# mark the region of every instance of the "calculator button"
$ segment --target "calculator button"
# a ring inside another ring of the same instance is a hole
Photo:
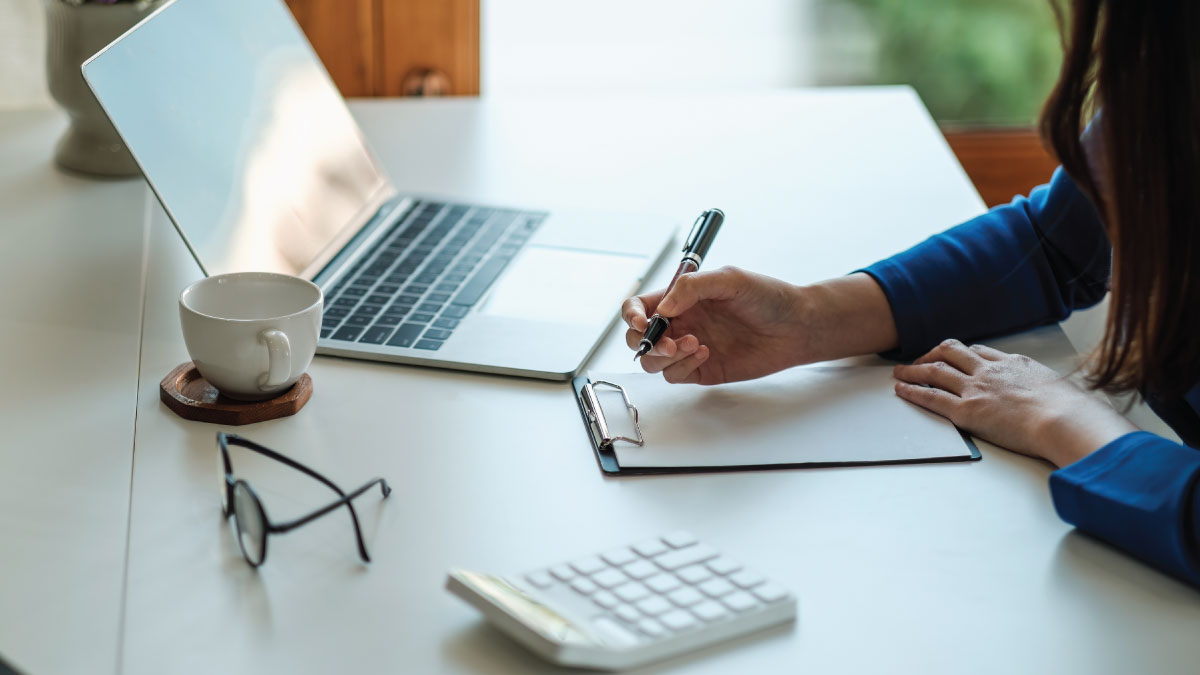
[[[675,605],[682,607],[687,607],[703,600],[703,596],[693,588],[688,587],[684,587],[672,592],[667,596]]]
[[[722,556],[708,562],[707,566],[714,572],[721,575],[728,575],[741,569],[742,565],[736,561],[730,558]]]
[[[600,616],[592,619],[591,623],[602,642],[613,647],[621,648],[628,647],[638,644],[639,638],[633,633],[627,630],[614,620],[606,616]]]
[[[689,532],[683,530],[679,530],[663,537],[663,541],[673,548],[681,548],[693,545],[697,542],[696,537]]]
[[[664,627],[657,620],[649,618],[641,619],[637,624],[637,628],[650,637],[658,637],[663,635],[666,631]]]
[[[639,560],[624,567],[624,572],[631,577],[635,579],[641,580],[659,572],[655,565],[645,560]]]
[[[604,588],[612,588],[628,581],[628,577],[618,569],[608,568],[594,575],[591,579]]]
[[[553,581],[549,574],[543,571],[528,574],[526,578],[531,584],[539,588],[546,588],[552,585]]]
[[[645,557],[653,557],[665,552],[669,549],[661,540],[654,539],[642,542],[633,546],[634,550],[639,554]]]
[[[645,584],[657,593],[666,593],[680,587],[682,584],[677,578],[672,575],[664,573],[661,573],[646,580]]]
[[[677,631],[686,629],[696,625],[697,621],[690,613],[682,610],[674,610],[658,618],[666,626],[672,630]]]
[[[753,572],[747,570],[743,570],[729,577],[730,580],[737,586],[744,589],[749,589],[762,583],[765,581],[763,577]]]
[[[788,593],[785,589],[778,585],[773,583],[769,583],[753,589],[752,593],[764,602],[768,603],[777,601],[787,597]]]
[[[550,574],[561,581],[568,581],[577,575],[575,573],[570,567],[561,564],[550,568]]]
[[[709,622],[718,620],[728,615],[729,611],[722,605],[712,600],[708,600],[697,605],[691,608],[691,611],[702,619]]]
[[[673,551],[662,555],[654,559],[655,563],[664,569],[671,571],[690,565],[708,560],[717,557],[717,551],[706,545],[701,544]]]
[[[582,594],[588,595],[598,590],[598,586],[591,580],[585,577],[578,577],[570,584],[573,589]]]
[[[720,578],[714,578],[705,582],[699,586],[700,590],[705,594],[714,598],[719,598],[736,590],[733,585],[724,579]]]
[[[660,596],[652,596],[637,602],[636,607],[643,613],[650,616],[656,616],[674,608],[667,600]]]
[[[758,605],[758,601],[748,593],[743,591],[738,591],[722,598],[722,602],[732,609],[737,612],[744,612]]]
[[[621,603],[620,600],[609,591],[601,590],[592,595],[592,600],[598,605],[606,609],[611,609]]]
[[[702,565],[692,565],[676,572],[677,576],[684,581],[690,584],[694,585],[713,577],[712,572]]]
[[[650,595],[650,591],[642,584],[638,582],[630,582],[616,588],[614,592],[618,597],[627,602],[635,602],[644,598]]]
[[[633,606],[626,604],[621,604],[613,610],[616,615],[625,621],[632,623],[637,621],[641,618],[641,614]]]
[[[583,574],[592,574],[598,572],[606,567],[605,563],[597,556],[589,556],[576,561],[570,564],[575,570]]]
[[[604,553],[601,557],[610,564],[617,566],[625,565],[637,559],[637,555],[628,547],[614,550]]]

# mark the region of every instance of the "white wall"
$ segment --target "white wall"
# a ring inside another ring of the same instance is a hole
[[[53,105],[45,86],[45,37],[43,0],[0,0],[0,108],[29,107],[43,107]]]
[[[483,95],[612,91],[673,91],[788,87],[809,83],[813,80],[812,0],[606,0],[482,0],[481,88]]]

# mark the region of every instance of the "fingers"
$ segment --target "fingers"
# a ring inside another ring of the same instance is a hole
[[[677,354],[678,346],[677,341],[664,335],[658,341],[651,350],[643,359],[654,356],[660,356],[673,357]],[[638,350],[645,331],[630,328],[626,333],[625,338],[628,347],[633,350]],[[697,340],[694,344],[699,344]]]
[[[652,351],[641,358],[640,363],[644,371],[651,373],[658,373],[683,360],[695,354],[700,348],[699,340],[693,335],[686,335],[674,341],[664,337],[659,342]]]
[[[958,396],[962,394],[967,384],[968,376],[956,368],[942,361],[936,361],[931,363],[908,365],[899,365],[894,368],[894,374],[897,379],[910,384],[932,386],[946,391]]]
[[[714,271],[689,273],[680,276],[668,294],[658,303],[656,311],[666,317],[674,317],[686,311],[701,300],[724,299],[734,298],[744,287],[749,275],[745,271],[732,267],[724,267]]]
[[[633,330],[644,332],[648,323],[648,317],[646,309],[645,302],[641,296],[633,296],[625,300],[622,305],[621,312],[621,316],[627,325]]]
[[[906,400],[930,411],[954,421],[956,408],[961,401],[958,397],[944,390],[901,382],[897,382],[894,389],[896,394]]]
[[[980,344],[974,344],[969,348],[986,360],[997,361],[1001,360],[1009,354],[988,346]]]
[[[947,363],[968,375],[974,374],[975,370],[982,365],[983,357],[976,351],[969,349],[961,342],[955,339],[948,339],[924,355],[914,361],[914,365],[930,363],[941,361]]]
[[[698,383],[700,379],[699,367],[708,359],[709,351],[707,346],[701,345],[694,353],[676,362],[663,370],[664,379],[671,383]]]

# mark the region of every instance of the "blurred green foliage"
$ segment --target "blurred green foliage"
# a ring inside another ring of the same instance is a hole
[[[1027,124],[1035,120],[1043,102],[1055,83],[1061,61],[1061,48],[1051,0],[827,0],[834,2],[846,2],[859,8],[878,41],[874,83],[909,83],[916,89],[937,120],[970,123]]]

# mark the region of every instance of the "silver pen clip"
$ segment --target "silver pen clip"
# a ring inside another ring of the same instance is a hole
[[[697,217],[685,241],[682,251],[687,253],[695,243],[699,235],[701,226],[708,215],[710,211],[706,210]]]

